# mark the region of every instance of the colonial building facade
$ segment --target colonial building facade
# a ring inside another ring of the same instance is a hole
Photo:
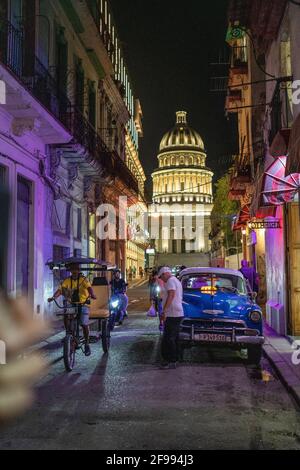
[[[267,321],[279,334],[300,335],[299,239],[299,200],[298,191],[300,183],[299,146],[299,119],[300,108],[297,91],[297,81],[300,76],[300,63],[298,51],[300,38],[300,11],[299,6],[285,0],[258,2],[260,1],[245,1],[242,8],[240,2],[231,0],[229,10],[229,28],[228,39],[231,45],[232,61],[230,66],[227,105],[229,112],[238,113],[239,121],[240,154],[236,160],[232,171],[231,186],[229,197],[240,202],[240,211],[236,218],[234,229],[239,231],[243,242],[244,258],[258,271],[260,278],[259,300],[266,308]]]
[[[155,230],[156,222],[159,226],[156,243],[156,249],[162,264],[166,259],[173,264],[186,264],[198,259],[200,265],[201,253],[203,259],[209,250],[210,217],[213,205],[212,184],[213,173],[206,166],[206,154],[203,141],[199,134],[188,126],[187,119],[187,113],[179,110],[176,114],[176,123],[174,128],[165,134],[160,143],[158,158],[158,169],[152,174],[153,184],[153,205],[151,209],[152,235]]]
[[[37,315],[47,310],[46,301],[58,282],[44,265],[48,259],[77,255],[97,257],[116,264],[125,272],[126,266],[126,240],[108,236],[102,241],[97,236],[97,225],[104,215],[96,212],[100,204],[113,204],[117,213],[116,225],[126,227],[126,214],[119,214],[119,196],[127,196],[129,206],[143,200],[143,182],[144,174],[138,159],[138,139],[141,132],[141,116],[132,89],[116,29],[107,0],[96,1],[30,0],[0,0],[0,80],[5,84],[6,100],[0,106],[0,167],[1,181],[8,186],[11,194],[11,218],[6,279],[7,289],[12,295],[27,295]],[[135,149],[135,157],[129,156],[128,145]]]

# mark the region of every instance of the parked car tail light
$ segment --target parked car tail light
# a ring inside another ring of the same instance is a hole
[[[261,313],[258,311],[252,311],[249,316],[249,317],[252,322],[259,323],[261,321],[262,317]]]

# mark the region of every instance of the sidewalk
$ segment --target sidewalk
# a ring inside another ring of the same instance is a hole
[[[265,335],[266,341],[264,347],[264,354],[270,362],[286,388],[292,395],[300,407],[300,364],[297,365],[293,363],[293,357],[300,362],[300,340],[298,344],[298,352],[292,346],[292,342],[287,338],[279,335],[267,325],[265,327]]]

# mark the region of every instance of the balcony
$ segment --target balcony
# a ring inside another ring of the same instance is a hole
[[[242,165],[244,166],[239,166],[233,174],[232,179],[233,184],[238,185],[243,185],[248,184],[252,182],[251,170],[251,166],[249,165]]]
[[[128,188],[138,194],[139,190],[137,181],[119,155],[114,151],[109,150],[100,136],[89,122],[60,89],[56,80],[43,65],[37,57],[33,56],[32,65],[30,73],[24,65],[25,59],[24,35],[22,30],[18,30],[8,22],[0,21],[0,62],[11,75],[15,79],[48,111],[48,120],[52,115],[63,127],[65,133],[73,137],[72,143],[66,145],[81,146],[87,163],[97,163],[108,174],[120,179]],[[15,113],[20,113],[20,98],[16,95],[11,107]],[[25,112],[36,115],[28,104]],[[60,140],[53,140],[46,143],[57,144],[64,143]],[[46,120],[44,111],[44,122]],[[70,137],[66,140],[70,142]]]
[[[110,151],[100,136],[89,122],[75,106],[70,106],[64,117],[67,127],[71,131],[73,138],[73,143],[82,146],[83,150],[87,152],[86,160],[92,164],[99,165],[104,172],[104,176],[113,176],[120,179],[126,186],[128,188],[138,194],[139,192],[138,182],[130,171],[125,162],[120,157],[116,151]]]
[[[234,75],[247,75],[248,73],[248,54],[247,47],[245,46],[234,46],[236,47],[232,47],[231,62],[231,70]]]
[[[243,105],[242,104],[243,98],[241,89],[234,87],[229,87],[228,94],[227,94],[225,106],[228,113],[236,113],[238,108]]]
[[[229,198],[232,200],[239,200],[245,196],[247,190],[247,186],[252,184],[253,181],[251,171],[251,166],[244,164],[236,167],[231,174]]]
[[[24,32],[15,28],[11,23],[1,20],[0,27],[0,61],[37,100],[56,118],[66,127],[66,122],[64,118],[66,111],[70,105],[68,98],[64,94],[59,91],[56,81],[36,56],[31,56],[31,70],[26,66],[24,40]]]
[[[240,105],[242,101],[242,90],[240,89],[235,88],[231,88],[229,89],[228,98],[228,104],[231,105],[236,105],[234,104]]]
[[[101,11],[97,1],[93,0],[86,0],[87,5],[90,12],[98,29],[103,43],[110,58],[113,65],[115,60],[114,53],[114,48],[113,41],[106,23],[104,14]]]
[[[293,123],[293,118],[292,91],[292,86],[291,77],[288,77],[285,79],[277,82],[276,88],[270,105],[271,109],[270,118],[271,123],[271,128],[269,136],[269,142],[271,146],[273,142],[278,133],[282,133],[286,132],[288,135]]]
[[[244,189],[240,189],[236,190],[234,189],[230,189],[228,196],[231,201],[240,201],[246,194],[246,190]]]

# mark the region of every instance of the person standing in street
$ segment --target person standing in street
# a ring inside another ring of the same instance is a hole
[[[249,266],[249,264],[247,260],[243,260],[242,259],[240,272],[242,273],[246,280],[248,280],[250,286],[252,291],[258,293],[259,289],[259,277],[254,268]]]
[[[162,294],[163,301],[162,314],[161,318],[164,323],[164,330],[161,347],[161,353],[163,361],[160,369],[176,369],[176,364],[179,358],[179,339],[180,325],[184,316],[182,301],[183,303],[183,289],[181,283],[172,273],[171,269],[168,267],[164,267],[159,270],[158,276],[164,283],[164,288]]]

